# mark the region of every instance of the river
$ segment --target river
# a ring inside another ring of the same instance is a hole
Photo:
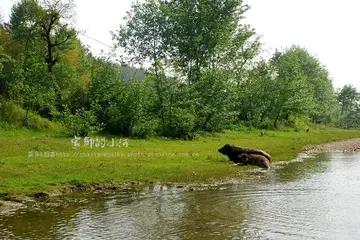
[[[0,239],[175,239],[333,239],[360,239],[360,154],[336,152],[319,154],[313,159],[296,160],[288,163],[274,164],[269,171],[253,170],[245,177],[231,184],[196,189],[192,191],[188,189],[156,186],[138,189],[130,189],[115,193],[84,193],[59,197],[48,203],[34,204],[30,207],[0,214]]]

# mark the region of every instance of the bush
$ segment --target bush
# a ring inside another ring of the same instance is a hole
[[[267,117],[266,117],[262,120],[264,121],[259,122],[258,127],[261,129],[273,130],[275,129],[274,125],[274,121],[271,119]]]
[[[154,119],[150,119],[152,120],[143,120],[139,121],[133,126],[132,133],[134,137],[143,138],[147,138],[147,137],[155,135],[156,130],[159,125],[158,121]]]
[[[39,130],[59,130],[60,126],[56,123],[49,120],[41,117],[33,112],[29,110],[24,110],[19,106],[10,101],[0,100],[0,128],[5,129],[13,129],[22,126],[26,127],[30,129]]]
[[[304,131],[309,128],[309,118],[307,116],[295,117],[291,116],[293,117],[290,117],[288,122],[290,125],[290,126],[294,127],[294,131],[297,132]]]
[[[22,109],[16,105],[11,102],[7,101],[0,101],[0,119],[2,119],[2,121],[16,125],[21,125],[22,122],[24,122],[26,114],[26,110]]]
[[[191,139],[194,137],[194,129],[195,125],[196,117],[194,113],[186,109],[177,108],[173,108],[170,117],[169,122],[167,126],[167,136],[170,137],[174,138]]]
[[[73,136],[79,136],[84,137],[89,135],[90,134],[95,134],[100,131],[102,130],[102,125],[98,124],[96,116],[91,110],[87,111],[84,108],[76,110],[75,114],[71,114],[67,108],[63,114],[61,114],[61,121],[64,127],[68,130],[72,137]]]

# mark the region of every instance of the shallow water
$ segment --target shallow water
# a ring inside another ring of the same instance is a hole
[[[117,193],[94,193],[62,197],[46,204],[36,204],[30,209],[20,209],[11,213],[0,215],[0,239],[328,239],[360,239],[360,154],[350,153],[323,153],[314,159],[274,165],[269,171],[253,171],[244,179],[234,184],[193,190],[155,187],[135,190],[127,190]]]

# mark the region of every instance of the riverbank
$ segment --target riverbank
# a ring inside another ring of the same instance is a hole
[[[333,142],[317,145],[310,145],[305,147],[304,150],[308,153],[330,152],[340,151],[349,152],[360,152],[360,138],[353,138],[355,139],[350,139],[342,141],[337,142]]]
[[[192,141],[171,140],[162,138],[154,138],[146,140],[130,139],[125,139],[113,136],[95,136],[91,139],[77,139],[69,138],[59,135],[52,135],[48,132],[36,132],[25,130],[0,132],[0,198],[4,200],[19,201],[25,201],[29,198],[45,199],[53,194],[57,195],[77,191],[104,189],[116,190],[132,185],[163,183],[176,184],[180,187],[190,183],[199,183],[210,184],[239,176],[251,167],[247,166],[237,167],[230,165],[227,157],[218,153],[217,149],[228,143],[241,146],[262,149],[272,155],[272,162],[289,160],[293,159],[309,145],[316,145],[360,137],[360,130],[347,131],[336,129],[325,129],[306,132],[290,132],[266,131],[263,137],[258,131],[237,132],[233,131],[200,137]],[[351,140],[355,147],[359,140]],[[347,146],[344,142],[341,146]]]

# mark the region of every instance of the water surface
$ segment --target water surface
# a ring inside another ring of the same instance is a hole
[[[328,239],[360,239],[360,154],[350,153],[324,153],[315,158],[273,166],[269,171],[254,171],[236,184],[197,189],[193,191],[185,189],[153,187],[135,190],[127,190],[116,193],[101,193],[83,194],[58,198],[50,203],[33,205],[31,209],[21,209],[9,214],[0,214],[0,239]]]

